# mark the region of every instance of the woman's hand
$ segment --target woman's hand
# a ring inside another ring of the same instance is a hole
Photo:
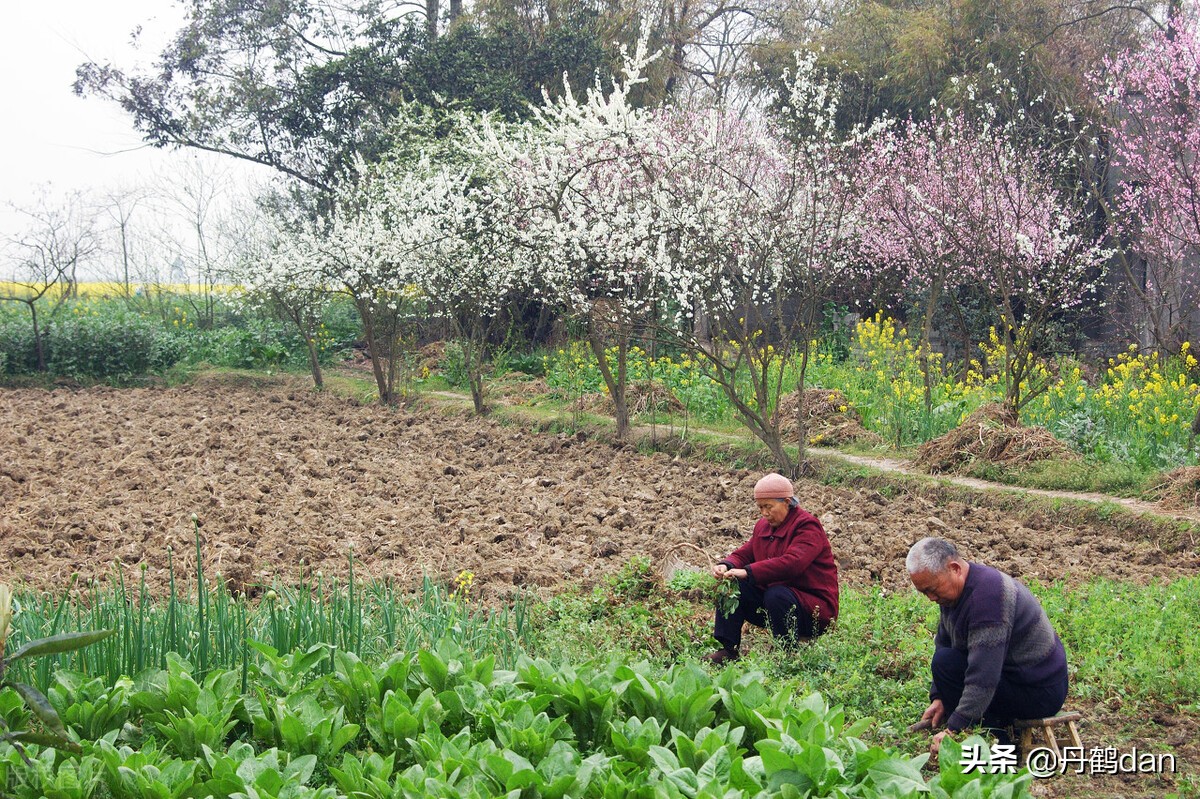
[[[717,580],[728,579],[746,579],[749,573],[744,569],[738,568],[730,569],[724,564],[718,564],[713,570],[713,575]]]
[[[718,563],[711,568],[711,573],[714,578],[718,580],[724,579],[725,575],[729,569],[728,565],[724,563]]]

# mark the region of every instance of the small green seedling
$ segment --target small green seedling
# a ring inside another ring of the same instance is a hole
[[[718,610],[723,618],[730,616],[737,610],[740,599],[738,581],[731,579],[715,580],[711,592]]]
[[[703,590],[705,597],[713,603],[723,616],[729,616],[737,609],[739,602],[739,588],[737,580],[715,580],[708,572],[685,568],[677,571],[668,579],[667,586],[671,591],[682,592],[697,589]]]

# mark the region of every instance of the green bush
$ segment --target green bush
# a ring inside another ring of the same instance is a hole
[[[37,370],[37,363],[32,326],[27,318],[23,319],[13,313],[0,318],[0,375],[12,375],[32,373]]]
[[[121,299],[96,298],[73,301],[56,308],[39,306],[47,375],[57,377],[124,382],[143,375],[161,372],[180,362],[239,368],[308,367],[308,353],[302,336],[289,325],[260,315],[259,311],[233,298],[224,298],[212,315],[212,325],[198,323],[185,304],[163,309],[131,306]],[[0,376],[30,375],[38,372],[35,342],[28,313],[22,305],[0,303]],[[326,321],[317,332],[318,350],[323,363],[337,358],[359,336],[357,321],[344,303],[334,303],[326,314]]]
[[[180,358],[182,351],[176,338],[155,320],[111,304],[100,308],[94,303],[65,307],[46,321],[42,330],[47,374],[80,379],[99,379],[120,382],[169,367]],[[37,356],[32,324],[28,318],[11,311],[0,318],[0,375],[32,374],[37,372]]]
[[[303,338],[293,327],[269,318],[248,316],[231,321],[231,325],[208,329],[188,328],[179,332],[184,352],[182,360],[188,363],[204,362],[216,366],[236,368],[269,369],[284,367],[305,368],[309,365],[307,348]],[[357,336],[357,330],[340,320],[338,326],[327,325],[318,331],[317,344],[321,363],[327,363],[341,356]]]
[[[129,312],[76,314],[63,315],[48,326],[46,340],[47,369],[50,373],[75,378],[90,378],[123,381],[171,366],[182,354],[173,336],[152,320]]]

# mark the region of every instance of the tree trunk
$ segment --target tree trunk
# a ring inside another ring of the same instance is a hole
[[[362,322],[373,374],[377,384],[377,390],[381,404],[392,404],[389,382],[384,373],[371,311],[369,303],[358,298],[353,298]]]
[[[688,347],[696,358],[706,358],[714,370],[715,378],[723,393],[734,409],[739,421],[767,447],[777,467],[783,475],[795,475],[798,471],[798,466],[787,453],[778,421],[778,405],[773,415],[767,413],[768,407],[765,397],[769,392],[757,374],[752,375],[755,396],[753,408],[739,393],[738,363],[723,362],[715,352],[709,352],[703,349]]]
[[[426,12],[426,30],[428,38],[431,43],[437,39],[438,33],[438,19],[440,11],[440,4],[439,0],[425,0]]]
[[[308,351],[310,366],[314,382],[315,389],[323,390],[323,377],[321,368],[319,362],[316,342],[314,338],[306,333],[305,338],[306,347]]]
[[[482,416],[487,414],[488,410],[484,402],[483,382],[480,369],[470,369],[468,377],[474,408],[476,415]]]
[[[35,301],[31,301],[27,303],[30,309],[37,366],[39,372],[45,372],[47,369],[42,337],[39,327]]]
[[[469,386],[476,415],[482,416],[487,414],[488,410],[485,404],[482,371],[485,353],[486,331],[480,341],[473,340],[468,336],[460,335],[460,340],[463,351]]]
[[[123,274],[123,289],[126,300],[130,298],[131,294],[130,271],[130,257],[128,249],[128,245],[126,225],[122,223],[120,228]]]
[[[394,405],[397,399],[395,387],[396,383],[397,361],[397,352],[399,348],[399,332],[397,324],[394,320],[388,338],[388,350],[386,380],[387,405]]]
[[[688,0],[684,0],[678,10],[672,5],[668,8],[667,35],[671,41],[669,58],[670,66],[670,71],[664,86],[664,99],[672,98],[684,71],[684,65],[686,44],[691,38],[691,31],[685,30],[690,14],[690,8]]]
[[[693,338],[701,350],[712,352],[713,348],[711,333],[711,320],[707,310],[698,302],[693,305]]]
[[[801,363],[796,385],[797,399],[797,441],[798,453],[792,477],[797,477],[800,470],[806,460],[807,438],[807,412],[805,394],[806,374],[809,357],[809,347],[804,345],[801,355]]]
[[[598,363],[598,367],[614,402],[614,416],[617,438],[622,441],[627,438],[630,426],[625,394],[627,338],[626,333],[622,325],[618,347],[618,369],[616,377],[608,365],[603,339],[599,331],[597,321],[593,318],[589,331],[589,341]]]
[[[775,433],[763,439],[771,454],[774,461],[781,474],[793,479],[799,475],[799,464],[803,461],[793,460],[787,452],[781,436],[776,429]]]
[[[926,307],[925,317],[923,321],[921,346],[919,356],[919,365],[922,374],[924,386],[924,410],[927,423],[932,415],[932,377],[930,368],[931,344],[931,338],[934,312],[940,296],[941,285],[939,280],[934,280],[931,286]]]
[[[323,389],[323,377],[320,365],[316,339],[312,334],[312,324],[306,324],[306,316],[298,306],[291,306],[277,298],[276,302],[290,319],[304,339],[309,358],[310,368],[314,381],[314,385],[317,390]]]

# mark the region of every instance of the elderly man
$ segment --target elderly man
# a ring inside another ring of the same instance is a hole
[[[722,647],[705,658],[718,666],[738,658],[743,625],[747,621],[757,626],[769,626],[776,638],[789,645],[822,634],[837,617],[839,594],[837,567],[828,538],[819,520],[799,506],[792,483],[780,474],[770,473],[759,479],[754,490],[754,499],[760,517],[748,541],[713,567],[712,574],[718,580],[737,579],[739,584],[739,604],[728,617],[717,609],[714,636]]]
[[[932,728],[947,727],[934,735],[930,751],[936,754],[945,736],[979,724],[1002,728],[1014,719],[1052,716],[1060,710],[1067,694],[1068,674],[1064,647],[1039,603],[1026,586],[992,567],[964,560],[951,542],[930,536],[912,545],[905,563],[914,587],[941,608],[932,663],[931,703],[920,719]]]

